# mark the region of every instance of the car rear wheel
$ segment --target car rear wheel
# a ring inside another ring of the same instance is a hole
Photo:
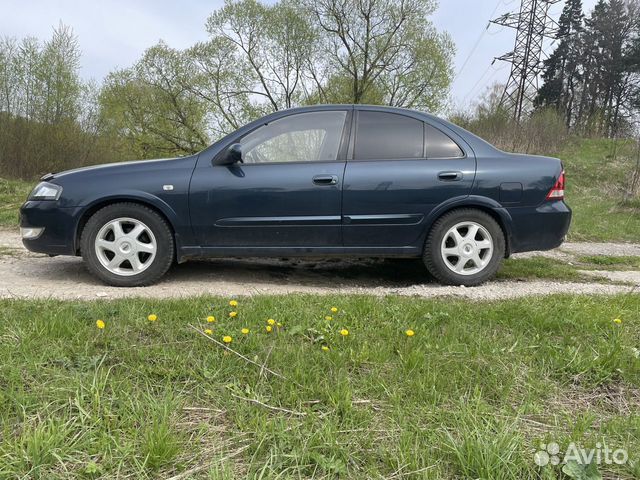
[[[424,252],[424,263],[431,274],[442,283],[450,285],[476,286],[483,283],[493,277],[500,267],[505,251],[505,241],[504,234],[499,224],[487,213],[474,209],[458,209],[444,215],[435,222],[428,236]]]
[[[110,285],[127,287],[149,285],[162,277],[171,266],[174,256],[174,242],[172,232],[164,219],[154,211],[142,205],[131,203],[118,203],[102,208],[91,217],[83,230],[81,240],[81,252],[86,265],[90,272]]]

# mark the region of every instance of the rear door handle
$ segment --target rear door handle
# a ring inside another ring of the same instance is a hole
[[[317,175],[313,177],[313,183],[317,185],[336,185],[338,181],[338,177],[335,175]]]
[[[442,172],[438,173],[438,179],[442,181],[458,181],[462,179],[463,177],[463,173],[459,171],[444,171],[446,172]]]

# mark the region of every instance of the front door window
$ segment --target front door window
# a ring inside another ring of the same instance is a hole
[[[241,139],[243,161],[248,164],[259,163],[306,162],[317,162],[336,161],[340,145],[346,117],[346,111],[327,111],[309,113],[295,114],[276,120],[249,133]]]

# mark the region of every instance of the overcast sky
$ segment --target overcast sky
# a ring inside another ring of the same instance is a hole
[[[204,23],[209,13],[222,5],[223,0],[104,0],[100,1],[82,0],[0,0],[0,35],[20,37],[30,35],[45,39],[60,21],[72,27],[79,39],[82,50],[82,76],[100,80],[110,71],[118,67],[129,67],[146,49],[161,39],[174,48],[184,48],[207,38]],[[440,0],[440,7],[432,19],[438,29],[448,31],[456,43],[457,52],[455,63],[456,78],[451,91],[453,105],[463,107],[477,100],[490,84],[507,81],[510,66],[502,61],[491,65],[494,57],[513,50],[515,30],[493,25],[486,29],[489,19],[518,8],[520,0]],[[597,0],[582,0],[586,11],[591,10]],[[551,12],[558,16],[563,6],[562,2],[551,7]]]

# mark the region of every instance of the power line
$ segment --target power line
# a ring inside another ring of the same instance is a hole
[[[462,103],[465,104],[468,98],[473,96],[473,95],[477,90],[481,90],[491,83],[491,81],[495,78],[497,74],[505,69],[506,65],[502,66],[496,69],[493,64],[490,64],[482,75],[481,75],[473,86],[463,98]],[[491,70],[492,72],[490,76],[483,82],[486,76]],[[480,89],[476,88],[480,86]]]
[[[529,109],[532,104],[538,89],[538,78],[540,71],[544,39],[548,37],[555,38],[557,31],[557,24],[550,18],[549,11],[550,6],[562,0],[521,0],[519,11],[505,14],[490,22],[517,30],[514,50],[496,59],[511,63],[511,72],[501,100],[502,105],[513,112],[514,119],[519,123],[523,114]]]
[[[481,41],[484,37],[488,30],[491,24],[490,20],[482,31],[474,44],[474,45],[457,73],[454,82],[457,80],[460,75],[467,65],[469,61],[474,54],[478,47]],[[491,20],[504,0],[498,0],[497,4],[492,12],[489,16]]]

